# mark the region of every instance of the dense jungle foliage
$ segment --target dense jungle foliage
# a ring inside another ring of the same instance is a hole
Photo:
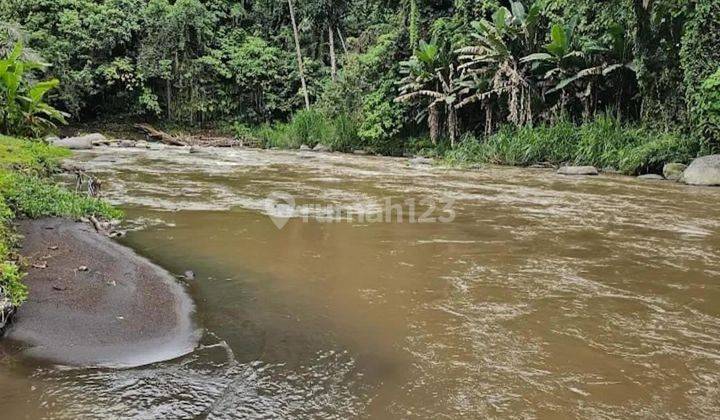
[[[236,135],[261,140],[266,146],[291,147],[322,142],[337,150],[366,149],[385,154],[419,153],[438,154],[454,148],[449,160],[482,160],[516,164],[559,160],[607,164],[631,172],[646,170],[664,159],[683,159],[717,149],[720,138],[720,0],[532,0],[518,1],[480,0],[4,0],[0,5],[0,56],[8,56],[20,42],[27,48],[15,59],[50,64],[33,68],[33,77],[56,89],[50,92],[50,104],[70,114],[74,121],[114,118],[152,120],[184,126],[233,127]],[[574,131],[567,139],[557,134],[566,130]],[[622,135],[606,137],[608,130]]]

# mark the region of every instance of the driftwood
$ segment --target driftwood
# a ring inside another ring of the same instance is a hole
[[[135,124],[134,127],[144,133],[147,137],[149,139],[161,142],[165,144],[179,146],[187,146],[188,144],[177,138],[164,132],[157,130],[153,127],[147,124]]]
[[[190,136],[174,136],[156,129],[148,124],[136,124],[134,127],[146,135],[147,139],[161,142],[165,144],[177,146],[194,146],[217,147],[230,147],[241,146],[244,144],[235,139],[227,137],[217,137],[200,135]]]

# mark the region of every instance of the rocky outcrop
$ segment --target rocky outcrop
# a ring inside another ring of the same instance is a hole
[[[682,182],[690,185],[709,186],[720,186],[720,154],[706,156],[695,159],[685,170],[680,180]]]
[[[561,175],[576,176],[591,176],[598,175],[599,173],[596,167],[592,166],[563,166],[556,172]]]
[[[665,178],[669,180],[676,181],[680,180],[685,169],[687,169],[687,165],[680,163],[666,163],[663,168],[663,174]]]
[[[95,133],[86,135],[74,137],[70,137],[61,139],[52,139],[51,143],[56,146],[74,150],[92,149],[95,145],[106,144],[110,141],[105,136],[99,133]]]

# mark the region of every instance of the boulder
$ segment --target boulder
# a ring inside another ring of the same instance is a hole
[[[720,154],[696,158],[685,170],[680,181],[690,185],[709,186],[720,186]]]
[[[61,139],[56,140],[51,143],[55,146],[65,148],[73,150],[84,150],[93,148],[93,136],[81,136],[79,137],[72,137]]]
[[[680,163],[669,163],[663,166],[663,174],[666,179],[676,181],[680,180],[685,169],[687,169],[687,165]]]
[[[556,172],[561,175],[578,176],[594,176],[599,174],[598,170],[593,166],[563,166]]]
[[[313,151],[320,152],[329,152],[331,151],[330,147],[327,146],[323,144],[318,143],[313,149]]]
[[[312,150],[308,145],[304,144],[303,144],[300,146],[300,150],[306,151],[308,150]]]
[[[200,147],[192,146],[189,149],[189,153],[192,154],[200,153],[201,151]]]
[[[354,150],[352,153],[356,155],[362,155],[362,156],[370,154],[369,153],[369,152],[365,150]]]
[[[662,180],[666,179],[662,176],[657,174],[645,174],[637,177],[638,179],[645,180]]]
[[[150,146],[148,142],[146,141],[138,141],[135,145],[135,147],[140,148],[150,148]]]

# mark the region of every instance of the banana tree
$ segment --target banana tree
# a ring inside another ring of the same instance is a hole
[[[409,60],[401,63],[401,72],[406,75],[402,80],[401,94],[394,100],[398,102],[419,102],[424,104],[426,113],[421,113],[419,117],[423,120],[426,115],[432,143],[437,144],[440,135],[441,117],[444,111],[446,129],[451,143],[451,147],[455,146],[458,130],[457,110],[455,104],[457,97],[456,72],[455,67],[447,62],[436,42],[428,43],[424,41],[420,41],[418,48],[413,57]]]
[[[527,55],[520,60],[524,63],[532,63],[534,68],[542,72],[545,88],[544,95],[551,95],[559,92],[561,96],[559,107],[564,110],[572,96],[581,100],[586,116],[593,112],[593,94],[600,79],[622,69],[634,71],[634,64],[629,61],[624,39],[624,32],[612,31],[608,33],[612,39],[610,49],[595,42],[583,42],[576,37],[575,30],[577,20],[573,19],[566,25],[556,24],[552,26],[550,36],[551,42],[544,46],[545,52],[540,52]]]
[[[458,93],[466,98],[456,104],[457,110],[476,102],[481,102],[486,111],[486,132],[490,132],[492,125],[492,98],[506,98],[508,111],[507,120],[517,125],[524,125],[533,121],[532,101],[534,89],[528,66],[524,66],[520,58],[535,50],[537,29],[540,13],[540,6],[536,3],[526,10],[520,1],[512,1],[510,10],[504,7],[499,7],[492,16],[492,21],[480,20],[472,24],[474,31],[472,35],[475,40],[474,45],[463,47],[456,51],[462,64],[459,68],[462,74],[459,84],[461,88]]]
[[[66,114],[52,107],[44,101],[45,95],[60,83],[57,79],[34,83],[30,82],[28,76],[30,71],[46,67],[42,63],[20,59],[23,53],[22,44],[18,43],[5,59],[0,59],[0,131],[7,134],[37,137],[55,127],[56,122],[65,123]]]

